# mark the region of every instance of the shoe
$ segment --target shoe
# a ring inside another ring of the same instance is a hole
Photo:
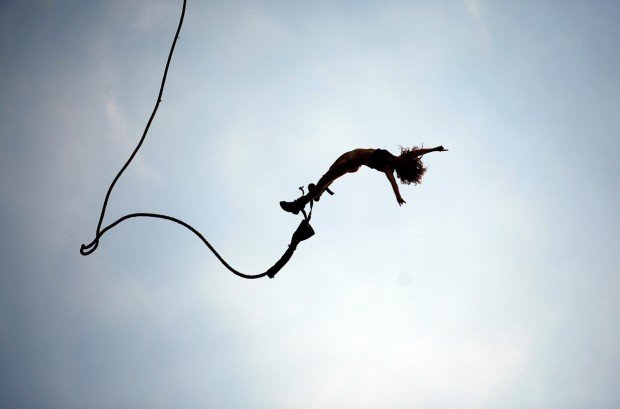
[[[280,206],[284,211],[292,213],[296,215],[298,214],[301,209],[299,205],[295,202],[298,202],[296,201],[291,202],[281,201]]]

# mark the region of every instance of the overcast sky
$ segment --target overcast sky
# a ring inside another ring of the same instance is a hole
[[[28,0],[0,2],[0,406],[10,408],[615,408],[620,407],[620,188],[620,6],[614,1],[189,1],[163,100],[144,147],[112,192],[105,224],[131,211],[159,212],[179,217],[199,229],[234,267],[248,274],[264,272],[284,251],[301,217],[282,212],[277,202],[296,198],[299,186],[317,180],[340,154],[356,147],[381,147],[397,153],[400,145],[444,146],[451,151],[426,155],[427,172],[421,185],[400,187],[407,205],[399,207],[384,176],[367,168],[337,181],[315,208],[312,225],[316,231],[275,279],[244,280],[229,273],[192,233],[164,220],[131,220],[106,233],[94,255],[81,257],[78,246],[92,241],[106,189],[138,141],[152,107],[181,9],[181,1],[83,1]]]

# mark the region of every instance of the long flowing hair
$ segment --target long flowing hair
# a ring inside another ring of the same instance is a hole
[[[417,184],[421,183],[422,178],[426,170],[426,168],[422,162],[420,156],[415,156],[414,151],[418,149],[417,145],[411,148],[401,147],[400,148],[401,152],[399,156],[400,160],[399,164],[395,167],[396,174],[402,184]]]

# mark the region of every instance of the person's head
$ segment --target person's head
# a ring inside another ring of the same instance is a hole
[[[400,146],[401,153],[398,157],[398,160],[395,169],[397,176],[403,184],[419,184],[426,170],[419,156],[415,155],[414,151],[419,148],[415,146],[411,149]]]

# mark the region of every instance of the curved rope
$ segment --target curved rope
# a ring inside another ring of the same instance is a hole
[[[97,249],[100,239],[105,233],[126,220],[140,217],[161,219],[170,221],[182,226],[194,233],[213,253],[224,266],[230,271],[240,277],[247,279],[254,279],[266,276],[273,278],[278,271],[287,263],[300,242],[312,236],[314,232],[308,223],[308,220],[303,220],[294,234],[288,248],[282,257],[270,268],[264,273],[253,275],[244,274],[236,270],[229,265],[199,231],[189,224],[181,220],[171,216],[153,213],[134,213],[123,216],[114,222],[103,228],[101,228],[110,196],[116,183],[137,154],[143,143],[160,104],[168,72],[169,67],[182,25],[186,8],[186,0],[184,0],[179,22],[167,60],[159,92],[156,103],[140,139],[137,145],[128,159],[117,174],[110,185],[104,200],[96,230],[95,237],[91,243],[87,244],[82,244],[80,248],[80,253],[84,256],[91,254]]]
[[[102,229],[98,234],[97,241],[108,231],[115,227],[124,221],[134,218],[142,217],[149,218],[154,218],[166,220],[173,222],[182,226],[189,230],[197,236],[213,253],[226,268],[233,273],[245,279],[254,279],[266,276],[268,272],[255,275],[249,275],[239,272],[229,265],[199,231],[189,224],[181,220],[171,216],[153,213],[133,213],[124,216]],[[81,248],[80,252],[84,255],[90,254],[93,250],[85,254]]]

